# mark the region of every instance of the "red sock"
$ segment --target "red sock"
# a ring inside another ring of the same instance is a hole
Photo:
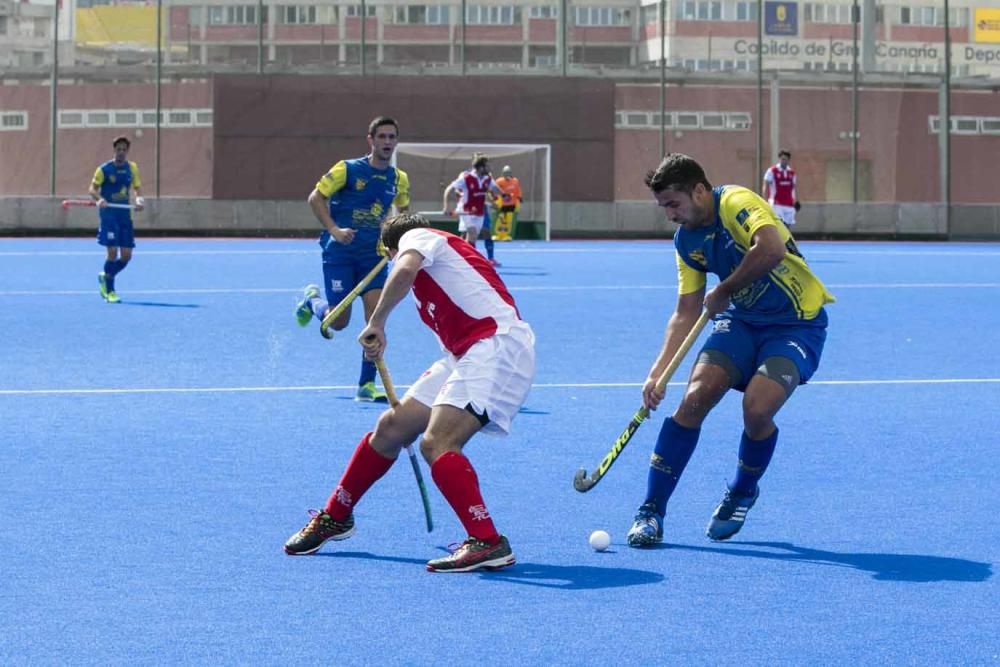
[[[495,545],[500,539],[481,495],[477,475],[470,462],[463,454],[455,452],[447,452],[436,459],[431,467],[432,478],[461,521],[468,535]]]
[[[338,521],[346,520],[351,513],[354,506],[368,489],[390,469],[395,460],[383,457],[370,446],[371,432],[368,432],[359,443],[338,485],[334,490],[326,503],[325,510],[332,518]]]

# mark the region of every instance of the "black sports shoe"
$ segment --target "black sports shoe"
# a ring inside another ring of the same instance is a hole
[[[344,540],[352,536],[355,531],[355,526],[353,514],[343,521],[337,521],[324,511],[310,510],[311,519],[307,525],[288,539],[283,547],[287,555],[307,555],[312,554],[319,550],[327,540]]]
[[[634,518],[634,522],[627,534],[626,540],[629,546],[638,548],[655,545],[663,541],[663,517],[657,513],[655,506],[652,502],[641,505]]]
[[[747,512],[752,508],[759,496],[759,486],[751,496],[741,496],[728,487],[722,500],[715,510],[706,529],[706,536],[715,541],[723,541],[729,539],[740,531],[744,524]]]
[[[494,570],[515,564],[515,559],[506,536],[500,536],[500,540],[495,546],[481,540],[470,537],[448,556],[429,561],[426,565],[426,569],[431,572],[468,572],[480,569]]]

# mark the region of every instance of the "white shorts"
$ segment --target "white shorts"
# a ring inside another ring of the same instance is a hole
[[[477,232],[483,227],[484,219],[484,215],[472,215],[463,213],[459,215],[459,222],[458,229],[459,233],[465,233],[470,230],[474,230]]]
[[[406,392],[406,396],[428,406],[449,405],[464,409],[470,404],[476,413],[485,412],[490,420],[481,431],[495,435],[508,435],[512,419],[524,403],[530,390],[535,372],[534,334],[530,326],[522,322],[506,333],[492,336],[476,343],[460,358],[449,355],[435,362]]]
[[[785,225],[790,227],[795,224],[796,212],[794,207],[775,204],[772,204],[772,208],[778,216],[785,224]]]

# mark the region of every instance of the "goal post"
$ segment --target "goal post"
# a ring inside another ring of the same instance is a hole
[[[470,168],[475,153],[485,154],[489,159],[491,173],[495,179],[501,177],[503,166],[510,166],[512,175],[519,179],[523,197],[518,217],[517,237],[550,240],[551,212],[551,146],[546,144],[433,143],[399,142],[391,163],[407,173],[410,185],[411,211],[440,211],[444,189],[462,172]]]

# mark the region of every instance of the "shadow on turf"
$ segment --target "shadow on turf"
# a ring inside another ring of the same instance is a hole
[[[992,576],[992,564],[956,558],[910,554],[861,553],[837,552],[802,547],[786,542],[737,542],[730,546],[710,547],[701,547],[686,545],[669,545],[669,548],[777,560],[782,560],[848,567],[871,573],[873,579],[887,581],[927,582],[952,581],[983,582]],[[734,547],[759,547],[778,551],[764,551],[739,548]]]
[[[655,572],[615,567],[567,566],[519,562],[512,566],[495,572],[483,572],[478,575],[488,579],[539,587],[569,590],[582,590],[616,588],[660,583],[665,575]],[[314,556],[334,558],[351,558],[400,563],[405,563],[424,566],[427,560],[373,554],[369,552],[318,552]]]

